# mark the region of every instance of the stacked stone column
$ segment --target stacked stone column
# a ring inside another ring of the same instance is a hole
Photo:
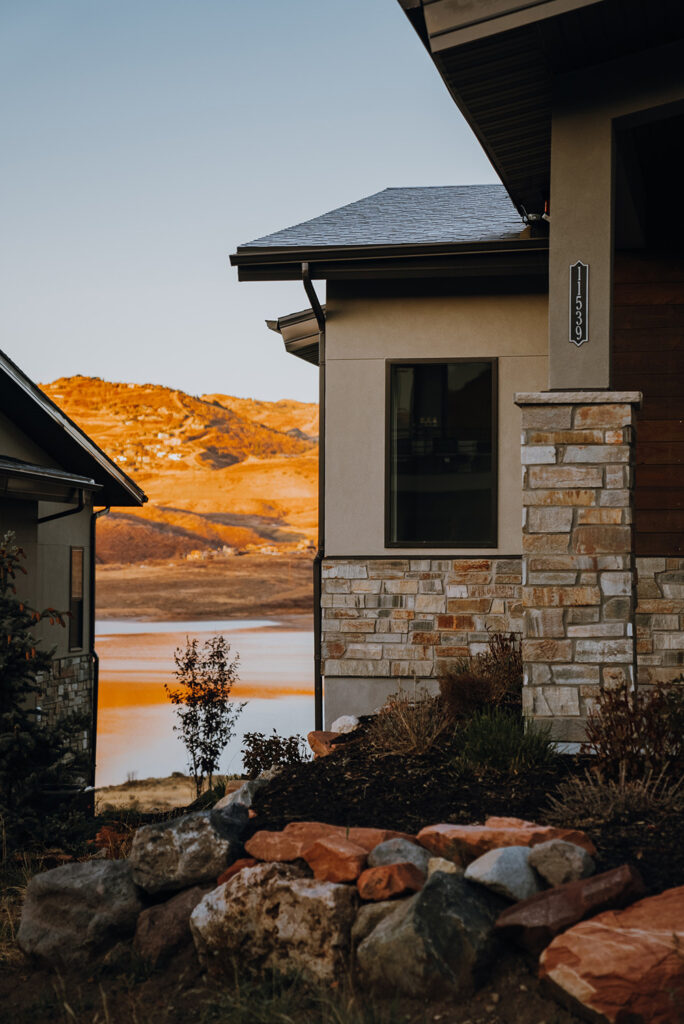
[[[585,720],[601,688],[634,683],[635,648],[634,639],[635,584],[632,515],[635,414],[642,398],[638,392],[548,392],[516,395],[516,402],[522,409],[523,512],[524,709],[527,716],[550,724],[554,739],[571,743],[583,740]]]

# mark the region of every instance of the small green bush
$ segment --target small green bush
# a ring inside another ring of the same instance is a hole
[[[274,728],[272,735],[268,736],[263,733],[257,732],[245,733],[243,738],[242,757],[244,770],[249,778],[256,778],[261,772],[266,771],[274,767],[284,767],[301,764],[310,759],[307,753],[308,748],[303,736],[297,735],[286,737],[279,736]]]
[[[586,728],[586,740],[582,750],[594,756],[597,770],[608,778],[617,779],[622,772],[629,778],[643,778],[649,772],[659,773],[669,769],[673,775],[681,775],[684,768],[684,687],[678,679],[669,684],[662,684],[651,689],[631,691],[625,686],[601,691],[596,708],[589,716]]]
[[[558,755],[547,727],[525,722],[518,714],[499,708],[492,708],[474,712],[472,716],[462,724],[459,731],[460,745],[459,759],[464,767],[480,767],[513,772],[548,767],[557,761]]]

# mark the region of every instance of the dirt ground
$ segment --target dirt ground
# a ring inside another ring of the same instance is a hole
[[[97,613],[99,619],[141,618],[156,621],[183,621],[255,618],[312,612],[313,578],[312,557],[299,554],[284,554],[277,556],[248,555],[194,562],[185,560],[134,565],[102,565],[97,568]]]
[[[179,773],[175,773],[167,778],[150,778],[142,780],[134,780],[115,786],[103,787],[96,790],[95,797],[95,814],[101,814],[124,810],[133,810],[143,813],[153,813],[187,807],[196,797],[194,778]],[[240,779],[226,779],[226,792],[232,792],[239,788],[244,780]]]

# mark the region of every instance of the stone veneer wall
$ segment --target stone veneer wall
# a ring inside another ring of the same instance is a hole
[[[634,683],[634,630],[635,584],[632,520],[633,457],[635,436],[635,411],[642,397],[637,393],[595,392],[549,392],[515,396],[522,411],[524,614],[523,656],[525,667],[524,710],[529,716],[550,722],[554,739],[577,742],[584,736],[584,721],[601,687]]]
[[[63,715],[76,713],[85,714],[90,722],[92,714],[94,678],[92,654],[85,653],[52,660],[52,674],[38,677],[37,682],[42,686],[42,692],[37,701],[48,724],[52,725]],[[91,748],[90,726],[79,735],[80,750],[87,751]]]
[[[684,672],[684,559],[676,557],[637,557],[636,562],[638,603],[636,609],[636,622],[638,682],[640,686],[671,680]]]
[[[323,674],[328,677],[434,678],[457,659],[476,654],[485,649],[489,630],[522,632],[521,577],[521,558],[485,557],[460,558],[446,557],[325,558],[322,569],[322,644]]]

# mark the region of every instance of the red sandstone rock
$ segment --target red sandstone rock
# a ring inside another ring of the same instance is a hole
[[[608,911],[588,921],[582,922],[556,938],[540,957],[540,977],[547,982],[561,1000],[596,1015],[596,1019],[614,1024],[631,1021],[647,1024],[674,1024],[682,1019],[684,1000],[684,959],[681,954],[684,941],[684,885],[643,900],[622,911]]]
[[[303,858],[312,869],[316,879],[331,882],[353,882],[357,879],[365,867],[367,855],[366,850],[357,844],[346,839],[339,835],[331,835],[319,839],[303,852]]]
[[[320,730],[316,730],[308,733],[307,739],[310,747],[317,757],[323,757],[329,755],[333,749],[335,740],[339,739],[340,733]]]
[[[259,861],[252,857],[238,859],[217,878],[217,886],[229,881],[232,877],[244,868],[255,866]]]
[[[516,818],[489,817],[483,825],[467,825],[439,824],[423,828],[418,835],[418,841],[435,856],[443,857],[463,866],[490,850],[506,846],[532,846],[551,839],[562,839],[582,847],[590,854],[596,854],[595,847],[589,838],[580,831],[544,826]]]
[[[410,892],[417,892],[422,889],[425,879],[423,873],[413,864],[406,862],[401,862],[393,864],[382,865],[366,869],[359,877],[357,883],[357,888],[362,899],[370,901],[381,901]]]
[[[305,851],[320,839],[332,836],[337,836],[361,847],[366,853],[370,853],[377,845],[391,838],[404,838],[415,842],[415,837],[395,831],[372,828],[345,828],[318,822],[291,822],[280,832],[258,831],[245,845],[245,849],[249,855],[263,861],[292,861],[303,856]]]
[[[506,909],[497,920],[495,928],[534,954],[539,954],[561,932],[586,918],[605,910],[622,908],[641,898],[645,891],[643,882],[637,871],[628,864],[592,877],[567,883],[537,894]]]

